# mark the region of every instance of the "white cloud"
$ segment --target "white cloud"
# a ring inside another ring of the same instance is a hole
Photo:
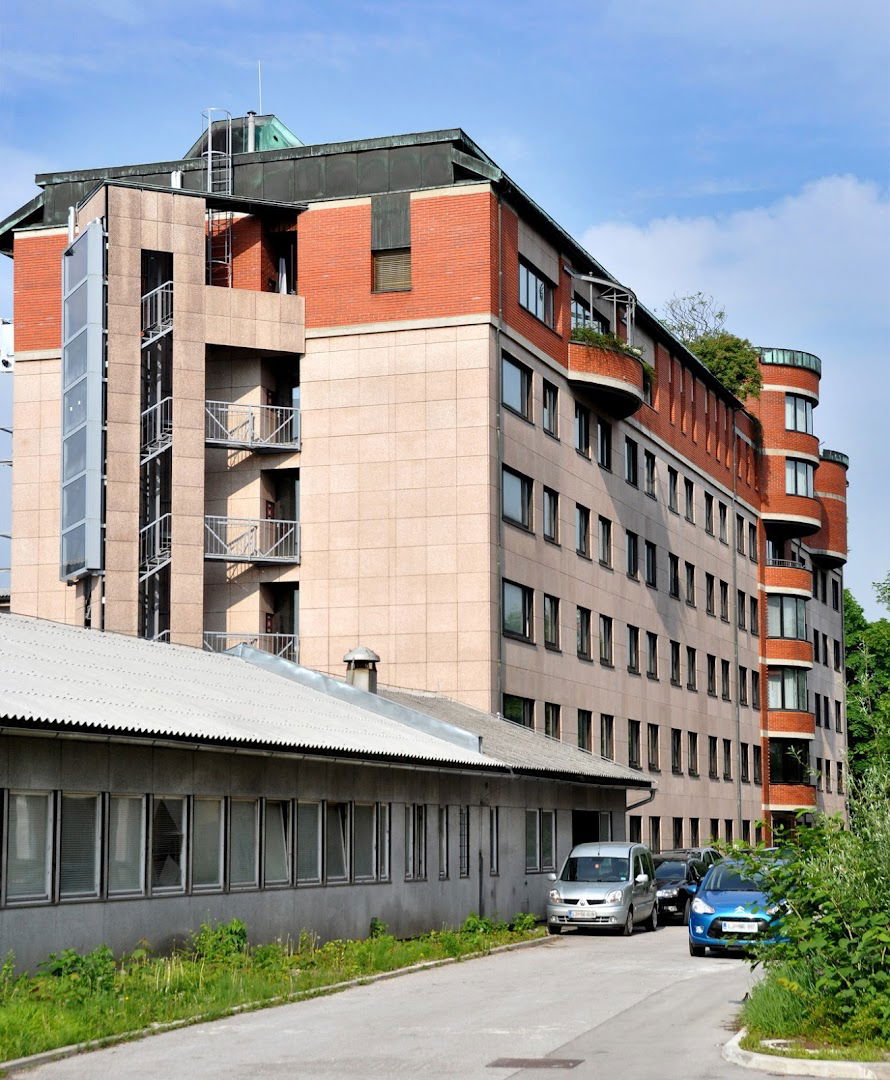
[[[668,297],[702,290],[715,296],[726,309],[729,328],[761,344],[805,349],[822,357],[824,369],[817,431],[827,446],[850,453],[850,585],[863,602],[871,600],[870,582],[883,577],[890,568],[885,537],[890,533],[890,501],[885,496],[888,461],[886,430],[886,344],[890,337],[890,193],[852,176],[831,176],[809,183],[801,191],[769,205],[715,217],[668,217],[641,226],[607,222],[589,228],[583,238],[586,247],[612,272],[634,289],[647,306],[657,309]]]

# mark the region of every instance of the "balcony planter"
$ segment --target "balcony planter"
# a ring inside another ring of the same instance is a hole
[[[618,345],[613,347],[602,344],[590,344],[583,341],[570,341],[568,351],[568,379],[575,385],[593,395],[604,410],[619,419],[629,416],[639,408],[644,399],[644,364],[640,356]]]

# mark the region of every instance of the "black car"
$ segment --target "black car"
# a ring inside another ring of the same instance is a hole
[[[721,861],[723,857],[722,853],[710,846],[689,847],[668,849],[662,850],[659,854],[676,859],[693,859],[702,862],[707,869],[714,863]]]
[[[689,857],[682,853],[664,853],[654,856],[659,916],[665,921],[672,919],[685,924],[689,921],[691,901],[700,882],[708,868],[702,860]]]

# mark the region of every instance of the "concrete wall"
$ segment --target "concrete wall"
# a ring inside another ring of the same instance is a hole
[[[242,917],[256,942],[297,935],[305,928],[327,938],[366,935],[371,916],[379,917],[399,936],[459,923],[473,910],[506,917],[523,910],[542,915],[549,884],[544,873],[525,873],[525,809],[556,809],[558,863],[572,847],[572,809],[612,810],[615,836],[622,836],[624,791],[561,782],[455,773],[443,770],[337,763],[277,755],[265,756],[108,743],[102,740],[50,739],[7,734],[0,739],[0,789],[264,797],[391,802],[391,880],[385,883],[305,886],[246,890],[237,892],[33,905],[0,908],[0,955],[14,949],[19,966],[32,967],[50,952],[70,947],[83,951],[105,942],[117,952],[132,949],[143,938],[160,950],[185,937],[203,921]],[[427,880],[405,881],[404,806],[407,802],[427,805]],[[449,879],[438,878],[437,807],[451,806]],[[470,875],[458,877],[458,805],[470,806]],[[499,874],[490,874],[487,809],[500,807]]]

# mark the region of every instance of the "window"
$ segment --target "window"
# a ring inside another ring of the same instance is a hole
[[[692,817],[689,819],[690,823],[690,845],[697,848],[700,844],[700,822],[698,817]]]
[[[717,737],[708,736],[708,757],[709,777],[716,780],[718,776],[718,742]]]
[[[719,838],[719,819],[710,819],[710,838],[713,842]]]
[[[678,496],[678,473],[676,469],[668,466],[668,505],[670,510],[676,513],[679,513]]]
[[[607,470],[611,470],[612,466],[612,429],[611,424],[600,418],[597,423],[597,459],[600,466]]]
[[[732,780],[732,751],[731,740],[725,738],[722,740],[723,756],[723,780]]]
[[[830,760],[826,759],[824,765],[824,773],[825,791],[830,794],[832,790],[832,785],[831,764]]]
[[[644,452],[644,479],[645,493],[656,498],[656,459],[654,453],[648,450]]]
[[[659,727],[657,724],[647,723],[647,746],[648,770],[657,772],[660,771],[660,754]]]
[[[184,891],[185,819],[185,798],[157,796],[152,801],[151,872],[151,886],[154,893],[179,892]]]
[[[690,731],[687,734],[687,771],[690,776],[695,777],[699,776],[698,767],[698,733]]]
[[[530,478],[505,466],[502,469],[502,514],[505,520],[530,530],[532,522],[531,514],[533,483]]]
[[[760,673],[752,669],[751,674],[751,703],[753,708],[760,709]]]
[[[740,745],[740,772],[741,782],[746,783],[750,782],[749,769],[749,744],[742,742]]]
[[[192,827],[192,885],[194,889],[220,889],[223,885],[224,832],[223,800],[219,798],[196,798],[193,802]]]
[[[842,721],[841,702],[836,700],[834,703],[835,729],[836,732],[840,732],[843,730]]]
[[[489,807],[489,871],[491,875],[499,875],[499,807]]]
[[[638,720],[628,719],[628,763],[631,768],[641,769],[641,755],[640,736],[641,726]]]
[[[509,581],[503,580],[503,633],[508,636],[519,638],[528,641],[532,641],[532,626],[533,592],[530,588]]]
[[[100,824],[99,799],[97,795],[65,795],[60,798],[59,862],[59,899],[85,898],[99,896]]]
[[[696,602],[695,595],[695,566],[687,561],[685,565],[686,603],[694,607]]]
[[[844,782],[843,763],[839,761],[836,764],[836,789],[838,794],[844,794]]]
[[[526,872],[539,872],[553,870],[555,863],[555,811],[549,810],[534,809],[526,811]]]
[[[671,671],[670,680],[673,685],[679,686],[681,681],[680,643],[672,640],[670,644]]]
[[[743,517],[737,514],[736,519],[735,531],[736,535],[736,547],[739,554],[745,554],[745,525]]]
[[[596,311],[591,312],[591,305],[577,293],[574,293],[571,303],[571,318],[572,328],[581,327],[590,327],[601,333],[607,333],[609,329],[609,322]]]
[[[752,747],[753,769],[753,782],[756,784],[762,784],[762,754],[761,747],[756,744]]]
[[[577,716],[577,740],[579,748],[588,752],[592,752],[592,711],[584,709],[579,709]]]
[[[559,496],[557,492],[544,486],[543,491],[543,534],[545,539],[554,543],[559,543]]]
[[[809,744],[807,740],[799,739],[769,739],[769,775],[770,783],[784,784],[811,784],[809,761]],[[829,790],[830,780],[830,771],[826,761],[825,775],[826,779],[826,790]]]
[[[803,597],[771,594],[767,598],[767,636],[771,638],[783,638],[801,640],[807,640],[808,634],[806,623],[806,601]]]
[[[730,661],[722,658],[721,663],[721,693],[722,699],[727,701],[731,700],[730,671]]]
[[[448,806],[438,806],[438,876],[441,881],[449,877],[449,839],[450,827]]]
[[[715,616],[715,579],[713,574],[706,573],[705,577],[706,589],[706,611],[708,615]]]
[[[470,813],[469,806],[463,805],[459,807],[459,876],[463,878],[469,877],[470,873]]]
[[[7,824],[6,898],[8,903],[49,900],[51,887],[52,806],[49,794],[10,792],[8,797]]]
[[[641,815],[628,815],[628,838],[631,843],[642,843],[642,819]]]
[[[694,485],[692,480],[684,477],[684,504],[685,518],[690,522],[694,523],[695,518],[694,511]]]
[[[545,702],[544,707],[544,732],[546,736],[557,740],[561,738],[560,719],[560,705],[549,702]]]
[[[749,599],[749,627],[752,634],[759,634],[759,605],[757,597],[751,596]]]
[[[586,558],[590,558],[590,513],[589,509],[576,503],[575,523],[576,543],[576,553]]]
[[[519,301],[520,305],[548,326],[553,326],[553,297],[554,287],[537,269],[520,257],[519,262]]]
[[[601,614],[599,617],[599,631],[600,661],[603,665],[612,666],[613,662],[613,622],[612,617]]]
[[[607,714],[600,714],[600,756],[610,760],[614,760],[614,716]]]
[[[840,610],[840,584],[838,579],[833,577],[831,580],[831,602],[832,608],[836,611]]]
[[[834,670],[839,672],[841,670],[842,660],[841,644],[839,640],[835,639],[833,641],[833,662]]]
[[[646,584],[653,588],[657,588],[657,560],[656,545],[649,541],[645,541],[645,576]]]
[[[611,568],[612,562],[612,524],[610,520],[600,515],[598,521],[598,547],[599,561],[601,565]]]
[[[719,536],[720,542],[727,543],[727,507],[723,502],[718,502],[718,516]]]
[[[532,374],[530,370],[506,354],[502,355],[502,400],[504,405],[512,411],[527,420],[531,420],[531,384]]]
[[[786,430],[813,434],[814,430],[813,423],[813,402],[808,398],[796,394],[786,393],[785,398],[785,414]]]
[[[628,483],[634,486],[638,486],[638,446],[637,442],[629,437],[625,437],[625,478]]]
[[[687,646],[686,650],[687,656],[687,689],[693,691],[697,691],[697,673],[696,669],[697,651],[695,648]]]
[[[649,821],[649,836],[650,834],[649,846],[652,853],[658,853],[661,849],[660,836],[661,838],[660,823],[660,817],[656,816],[650,816]]]
[[[728,591],[729,587],[727,582],[722,580],[719,582],[720,600],[720,617],[725,622],[729,622],[729,612],[728,599],[729,593]]]
[[[677,555],[669,552],[669,596],[679,599],[680,594],[679,573],[679,559]]]
[[[578,657],[585,659],[591,659],[591,613],[589,609],[578,606],[576,612],[577,652]]]
[[[639,564],[639,541],[638,534],[627,529],[626,534],[626,570],[628,577],[636,579],[638,576]]]
[[[640,670],[640,659],[639,655],[640,639],[640,631],[638,627],[628,625],[627,630],[627,669],[630,673],[639,674]]]
[[[427,842],[426,806],[422,804],[406,804],[405,809],[405,880],[425,880],[427,875],[426,866]]]
[[[724,819],[724,826],[725,832],[724,832],[726,843],[733,843],[733,819]]]
[[[291,866],[290,857],[291,841],[290,802],[283,800],[266,800],[264,810],[263,879],[264,886],[286,885],[291,882]],[[363,833],[359,833],[359,807],[356,806],[356,833],[357,863],[358,863],[359,838],[363,839]]]
[[[586,458],[590,458],[590,414],[589,409],[575,401],[574,434],[574,445],[577,452]]]
[[[682,817],[674,817],[672,820],[672,845],[675,849],[683,847],[683,821]]]
[[[747,707],[748,701],[747,678],[747,668],[739,664],[738,673],[738,696],[739,704]]]
[[[322,827],[321,804],[317,802],[299,802],[297,808],[297,883],[315,883],[321,881],[321,843]]]
[[[231,799],[229,810],[229,881],[232,888],[245,887],[257,887],[259,878],[258,853],[259,844],[258,815],[259,808],[257,800]],[[348,822],[348,804],[327,804],[329,812],[334,807],[340,807],[340,813],[345,813]],[[348,840],[348,829],[344,828],[342,833],[344,846]],[[330,813],[328,819],[328,829],[332,829]],[[345,880],[348,873],[348,861],[344,877],[340,880]]]
[[[822,662],[826,667],[828,664],[828,640],[826,634],[822,632]]]
[[[679,774],[682,772],[682,733],[679,729],[671,728],[671,763],[672,773]]]
[[[748,528],[748,552],[750,560],[756,563],[758,558],[757,528],[755,523],[749,523]]]
[[[711,654],[707,654],[706,659],[706,663],[707,693],[711,696],[716,696],[716,657]]]
[[[559,649],[559,599],[555,597],[545,594],[543,601],[544,643],[547,648],[554,649]]]
[[[142,796],[122,796],[112,795],[109,799],[108,842],[108,896],[137,895],[144,893],[145,810],[145,802]]]
[[[503,695],[502,712],[505,719],[524,727],[534,728],[534,700],[506,693]]]
[[[818,693],[814,693],[814,722],[816,727],[821,726],[821,695]]]
[[[808,696],[807,691],[807,674],[805,669],[788,667],[776,667],[768,669],[768,708],[795,711],[807,711]]]
[[[742,839],[745,844],[750,844],[751,837],[750,820],[748,819],[743,819],[742,824]]]
[[[658,651],[657,646],[658,642],[658,638],[656,634],[652,632],[647,632],[647,676],[652,679],[658,679]]]
[[[543,387],[542,425],[544,432],[558,439],[558,388],[544,379]]]
[[[814,485],[814,466],[811,462],[793,458],[786,458],[786,494],[813,497]]]
[[[746,629],[746,623],[747,609],[746,611],[747,599],[745,593],[741,590],[737,590],[737,622],[739,629]]]
[[[705,530],[710,535],[714,535],[714,496],[710,493],[706,492],[704,496],[705,516]]]
[[[375,292],[410,291],[412,286],[411,277],[411,248],[402,248],[390,250],[372,252],[372,287]]]

